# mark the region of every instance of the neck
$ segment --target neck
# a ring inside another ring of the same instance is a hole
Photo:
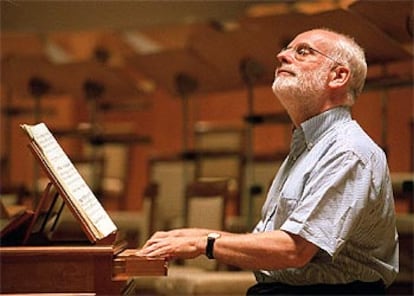
[[[311,118],[327,111],[334,108],[339,107],[344,105],[342,104],[333,104],[328,102],[324,102],[326,103],[317,108],[312,108],[314,109],[305,106],[304,108],[287,109],[287,111],[295,127],[300,127],[301,124],[307,120]]]

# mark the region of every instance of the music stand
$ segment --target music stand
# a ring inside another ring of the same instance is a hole
[[[132,66],[154,81],[174,96],[181,96],[176,86],[176,75],[180,73],[184,73],[198,82],[197,91],[200,93],[222,90],[227,88],[227,82],[225,77],[221,76],[219,70],[211,65],[207,59],[204,59],[190,48],[181,48],[179,49],[170,49],[160,52],[135,56],[127,59],[127,64]]]

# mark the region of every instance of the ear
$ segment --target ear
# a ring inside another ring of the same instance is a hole
[[[339,65],[333,69],[330,74],[329,78],[329,86],[332,88],[339,88],[347,84],[347,83],[350,78],[350,72],[348,68],[344,66]]]

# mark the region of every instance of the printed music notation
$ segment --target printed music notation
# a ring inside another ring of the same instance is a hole
[[[82,216],[90,227],[90,229],[95,235],[97,239],[103,238],[117,230],[116,226],[95,196],[76,168],[47,127],[43,122],[36,125],[20,125],[41,153],[44,160],[64,190],[71,203]]]

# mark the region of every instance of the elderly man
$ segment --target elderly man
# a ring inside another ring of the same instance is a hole
[[[386,286],[390,285],[398,272],[398,237],[396,232],[394,203],[387,160],[383,152],[351,117],[350,108],[362,90],[367,72],[367,67],[363,50],[349,37],[327,29],[314,29],[300,34],[276,56],[280,64],[276,71],[272,89],[288,113],[295,126],[289,155],[282,165],[272,184],[262,211],[262,217],[252,234],[235,234],[205,229],[180,229],[154,234],[140,251],[141,255],[189,259],[204,254],[223,263],[254,270],[258,283],[247,291],[248,295],[305,294],[384,294]]]

